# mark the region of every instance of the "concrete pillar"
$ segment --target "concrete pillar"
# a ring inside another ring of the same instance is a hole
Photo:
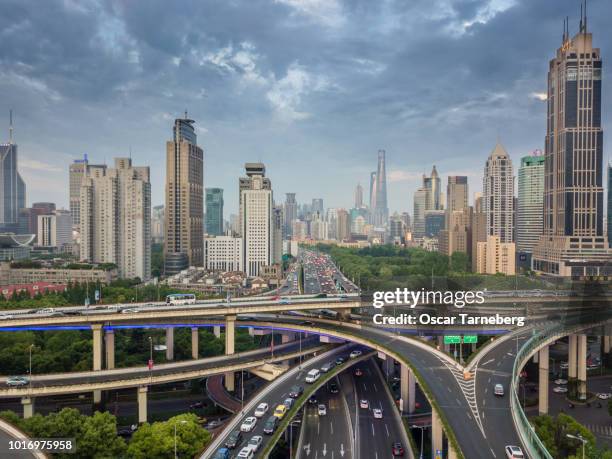
[[[533,363],[539,363],[539,360],[540,352],[536,352],[533,356]]]
[[[115,347],[114,330],[108,328],[105,332],[105,340],[106,362],[106,369],[115,369]]]
[[[577,367],[576,363],[577,351],[577,335],[569,335],[568,356],[568,379],[575,379],[577,376]]]
[[[192,358],[194,359],[198,359],[199,355],[199,329],[196,327],[192,327],[191,330],[191,346]]]
[[[546,346],[539,351],[539,408],[538,406],[539,415],[548,414],[549,382],[549,347]]]
[[[255,337],[255,331],[254,327],[248,327],[248,331],[249,335],[253,337],[254,335]]]
[[[234,354],[235,350],[235,324],[236,316],[226,316],[225,333],[225,354],[228,355]],[[225,386],[228,391],[235,391],[235,376],[234,372],[226,372],[225,375]]]
[[[402,401],[402,412],[412,414],[415,410],[415,376],[407,365],[401,364],[400,387],[400,397]]]
[[[94,408],[96,408],[96,406],[101,404],[102,400],[102,391],[100,390],[94,390],[93,393],[93,400]]]
[[[32,417],[34,413],[34,398],[28,397],[24,397],[21,399],[21,403],[23,407],[23,415],[24,419],[27,419]]]
[[[137,397],[138,407],[138,422],[143,423],[147,422],[147,396],[148,386],[138,387]]]
[[[166,328],[166,359],[171,362],[174,358],[174,328],[170,327]]]
[[[581,400],[586,399],[587,393],[587,370],[586,366],[587,354],[587,336],[583,334],[578,335],[577,362],[578,394],[578,398]]]
[[[93,371],[98,371],[102,370],[102,348],[103,344],[102,339],[102,324],[92,324],[91,326],[93,334]]]
[[[432,453],[431,455],[434,459],[436,456],[436,452],[439,451],[441,457],[441,453],[443,448],[443,428],[441,420],[436,411],[432,409],[432,429],[431,433]]]
[[[215,325],[214,327],[213,325],[213,332],[216,338],[220,338],[221,334],[221,327],[219,325]]]
[[[611,343],[611,337],[609,336],[604,336],[603,339],[603,352],[607,354],[610,353]]]
[[[387,356],[385,360],[384,361],[384,366],[385,374],[387,378],[390,378],[394,376],[395,365],[394,364],[394,359],[388,356]]]

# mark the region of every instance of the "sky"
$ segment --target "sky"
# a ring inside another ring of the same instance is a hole
[[[468,175],[471,193],[480,190],[485,160],[499,138],[514,161],[515,175],[521,157],[544,147],[547,63],[561,43],[562,20],[569,15],[572,35],[578,30],[580,0],[181,0],[113,1],[91,0],[1,0],[0,5],[0,141],[8,140],[9,107],[14,110],[14,137],[19,146],[19,167],[27,185],[27,202],[50,201],[68,207],[68,164],[86,153],[92,162],[111,164],[114,157],[132,156],[134,166],[150,165],[153,205],[164,202],[165,168],[165,142],[171,139],[173,119],[187,112],[195,120],[199,145],[205,150],[205,187],[224,188],[226,218],[237,211],[238,177],[244,174],[244,162],[263,161],[272,182],[276,202],[284,202],[284,192],[296,192],[299,203],[322,197],[326,207],[352,207],[354,187],[360,182],[368,193],[369,173],[376,168],[377,149],[386,149],[389,210],[413,212],[412,194],[435,163],[444,183],[447,175]],[[612,1],[590,0],[588,24],[604,60],[603,118],[605,131],[611,132],[612,79],[607,77],[612,57]],[[609,161],[611,148],[604,144],[604,158]]]

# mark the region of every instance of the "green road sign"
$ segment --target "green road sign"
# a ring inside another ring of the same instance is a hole
[[[444,336],[444,344],[459,344],[461,341],[461,337],[459,336],[449,335],[451,336]]]
[[[463,338],[463,343],[468,344],[473,344],[477,343],[477,335],[464,335]]]

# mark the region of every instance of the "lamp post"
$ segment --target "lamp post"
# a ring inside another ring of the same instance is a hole
[[[587,440],[580,435],[579,434],[575,435],[570,434],[566,434],[566,437],[572,439],[578,440],[581,441],[582,445],[582,458],[585,459],[585,445],[587,442]]]
[[[187,421],[183,420],[179,421],[174,423],[174,458],[176,459],[178,458],[177,451],[177,426],[179,423],[182,424],[187,424]]]
[[[424,434],[424,430],[426,427],[427,426],[411,425],[411,428],[417,428],[421,430],[421,437],[420,452],[419,459],[423,459],[423,450]]]

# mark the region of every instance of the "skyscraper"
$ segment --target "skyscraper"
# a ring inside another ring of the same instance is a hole
[[[441,182],[435,165],[434,164],[430,177],[423,176],[423,188],[427,189],[426,204],[426,210],[442,210],[441,201]]]
[[[337,212],[336,235],[335,236],[336,240],[341,241],[346,241],[350,239],[350,219],[348,211],[345,209],[338,209]]]
[[[354,196],[354,207],[357,208],[362,208],[363,206],[363,188],[360,183],[358,183],[355,189]]]
[[[322,198],[313,198],[312,201],[311,211],[313,215],[314,214],[318,212],[321,217],[323,217],[324,213],[324,209],[323,200]]]
[[[532,265],[534,270],[549,274],[577,278],[612,275],[610,264],[611,253],[603,226],[604,203],[603,178],[603,131],[601,121],[602,62],[600,50],[593,47],[592,34],[587,32],[586,18],[581,18],[579,31],[571,40],[567,28],[563,36],[563,43],[549,64],[548,85],[547,130],[545,143],[544,210],[543,234],[533,252]]]
[[[387,195],[386,172],[386,154],[385,150],[378,150],[378,157],[375,184],[375,206],[372,212],[373,224],[378,227],[387,226],[389,213],[387,205]]]
[[[608,175],[608,187],[607,206],[608,210],[607,211],[607,233],[609,246],[612,247],[612,164],[609,164],[607,169]]]
[[[454,252],[471,253],[471,219],[472,213],[468,205],[468,180],[466,176],[449,176],[447,187],[447,204],[445,212],[445,228],[440,232],[439,239],[439,247],[440,253],[451,256]]]
[[[223,189],[219,188],[205,188],[205,194],[206,212],[205,216],[206,226],[206,231],[208,235],[221,235],[224,233],[223,228],[223,207],[224,203],[223,198]]]
[[[376,181],[377,183],[376,176],[376,171],[374,171],[370,173],[369,200],[369,206],[371,215],[373,215],[374,210],[376,206],[376,188],[377,186]]]
[[[77,231],[79,231],[80,219],[80,190],[82,182],[84,176],[87,176],[92,169],[106,170],[107,165],[95,164],[90,164],[87,155],[85,154],[82,159],[75,160],[69,167],[69,203],[73,228]]]
[[[286,198],[284,206],[284,231],[285,237],[291,238],[292,233],[292,222],[298,218],[298,205],[295,197],[296,193],[286,193]]]
[[[80,192],[81,228],[80,259],[98,263],[112,263],[117,264],[120,278],[139,278],[147,281],[151,275],[151,192],[149,167],[133,167],[130,158],[115,158],[115,168],[92,170],[83,179]]]
[[[272,264],[274,255],[274,232],[275,224],[273,216],[273,198],[270,180],[265,177],[265,166],[261,163],[245,163],[247,177],[239,178],[241,219],[241,234],[243,241],[243,252],[244,261],[243,266],[247,275],[251,277],[258,276],[262,266],[268,266]]]
[[[446,209],[448,212],[459,211],[468,208],[468,180],[467,176],[448,176],[447,193],[447,198]]]
[[[189,119],[185,117],[176,119],[173,128],[173,140],[167,142],[166,147],[167,156],[166,171],[165,242],[165,271],[166,275],[174,274],[190,265],[195,266],[203,266],[203,176],[203,150],[197,146],[197,139],[194,127],[194,120]]]
[[[516,236],[517,252],[525,254],[531,254],[542,233],[543,225],[544,167],[545,157],[541,155],[534,155],[521,158],[521,165],[518,172],[518,192],[517,207]]]
[[[499,236],[501,243],[513,243],[514,215],[514,182],[512,162],[508,154],[502,145],[498,142],[486,161],[483,180],[483,211],[486,215],[487,235]]]
[[[413,236],[417,238],[421,238],[425,236],[425,215],[427,204],[427,196],[428,192],[425,188],[421,187],[414,193],[413,222],[412,228]]]
[[[25,202],[26,186],[18,170],[18,159],[17,146],[13,141],[13,134],[12,111],[10,112],[9,133],[9,139],[8,143],[0,144],[0,189],[1,193],[0,206],[0,231],[17,232],[19,210],[25,207]]]
[[[165,209],[164,205],[158,205],[153,207],[152,211],[151,224],[152,228],[151,232],[152,236],[152,243],[162,243],[164,239],[164,235]]]

